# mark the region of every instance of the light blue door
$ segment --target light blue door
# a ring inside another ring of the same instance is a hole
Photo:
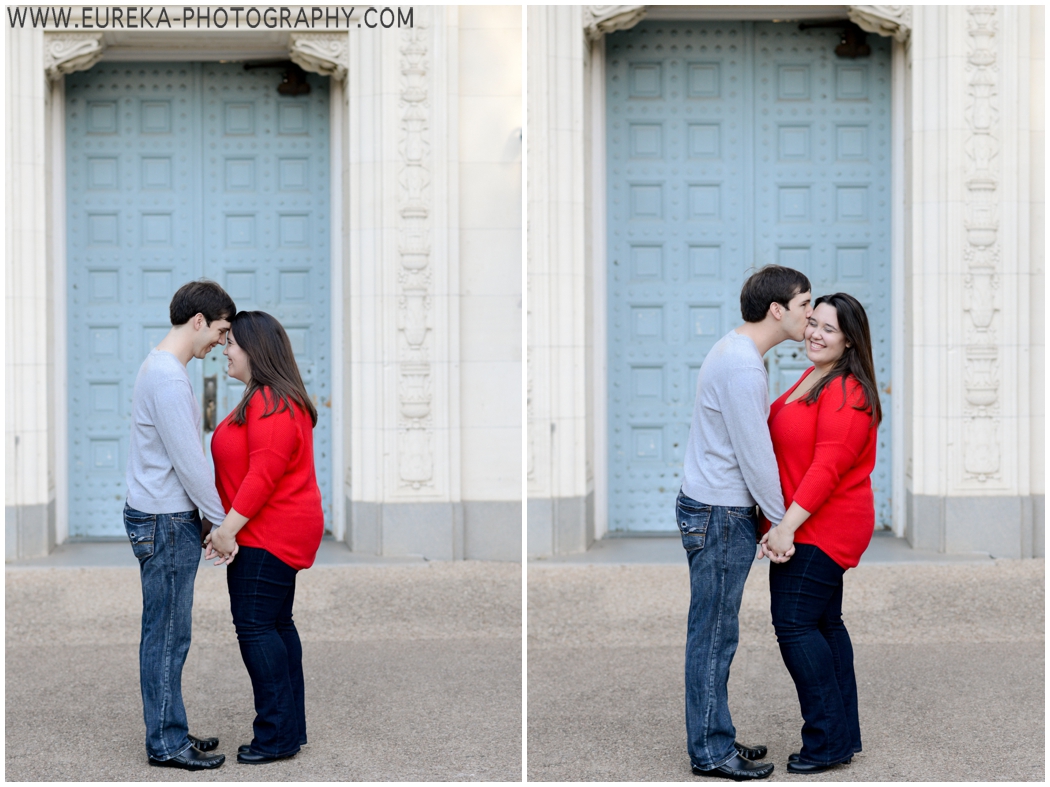
[[[876,367],[885,417],[879,432],[878,462],[873,478],[878,524],[889,526],[890,214],[890,60],[887,40],[870,35],[871,57],[845,60],[834,55],[839,31],[824,29],[799,31],[797,23],[699,22],[649,22],[607,36],[609,500],[610,532],[674,532],[673,505],[680,483],[699,367],[712,344],[740,323],[739,288],[753,269],[774,262],[806,272],[815,296],[842,290],[863,302],[872,325]],[[785,391],[809,365],[801,346],[790,342],[767,354],[771,399]]]
[[[320,413],[313,446],[327,524],[331,521],[331,419],[330,364],[328,79],[309,74],[311,93],[294,97],[278,95],[279,69],[244,70],[240,64],[103,64],[66,77],[69,438],[70,535],[76,536],[121,536],[133,380],[143,359],[169,330],[168,305],[173,292],[184,282],[204,276],[222,283],[241,310],[263,309],[279,319],[289,334],[307,388]],[[192,360],[187,370],[200,397],[207,377],[217,378],[217,421],[234,408],[244,387],[226,378],[225,360],[218,347],[204,361]]]

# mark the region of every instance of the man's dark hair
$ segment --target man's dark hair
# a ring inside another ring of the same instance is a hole
[[[794,269],[772,264],[763,267],[750,276],[744,284],[740,293],[741,313],[745,322],[752,323],[762,322],[773,302],[780,303],[786,310],[791,299],[800,293],[811,291],[811,285],[806,275]]]
[[[170,303],[170,321],[173,326],[183,325],[200,312],[209,326],[215,320],[230,320],[236,313],[236,307],[233,300],[220,285],[213,281],[205,279],[186,283],[177,290]]]

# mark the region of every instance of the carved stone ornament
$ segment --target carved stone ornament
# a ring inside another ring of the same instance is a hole
[[[1000,311],[1000,271],[1001,257],[999,205],[1000,158],[997,50],[997,9],[993,6],[970,6],[968,10],[969,50],[966,65],[968,76],[965,116],[968,135],[965,141],[965,216],[963,226],[965,232],[963,294],[965,345],[963,377],[964,387],[964,471],[966,480],[983,484],[1000,477],[1001,454],[1001,414],[999,409],[1001,377],[999,340],[997,330]]]
[[[848,18],[867,32],[873,33],[886,37],[892,37],[899,42],[905,42],[909,37],[912,25],[912,7],[905,5],[863,5],[848,7]]]
[[[398,248],[398,292],[397,305],[398,351],[398,493],[411,496],[430,493],[434,490],[433,389],[432,349],[431,180],[430,130],[431,110],[429,17],[425,11],[418,16],[415,28],[402,30],[400,41],[399,143],[397,244]]]
[[[289,58],[306,71],[326,75],[338,80],[344,80],[347,74],[349,62],[349,42],[347,33],[312,33],[292,32],[290,36]]]
[[[599,5],[599,6],[583,6],[583,22],[586,36],[590,40],[597,40],[607,33],[631,28],[640,22],[646,14],[646,5]]]
[[[44,37],[44,65],[48,79],[53,81],[69,73],[89,69],[102,58],[104,49],[102,32],[90,33],[47,33]]]

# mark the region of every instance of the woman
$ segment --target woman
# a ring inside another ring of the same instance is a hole
[[[802,749],[788,759],[789,773],[820,773],[839,763],[848,763],[861,748],[852,645],[841,617],[844,570],[856,566],[874,533],[874,503],[870,480],[876,457],[876,433],[881,417],[867,317],[861,304],[850,295],[838,293],[817,299],[805,333],[806,353],[813,364],[793,387],[770,406],[769,425],[788,511],[781,523],[762,538],[764,551],[774,561],[770,568],[771,613],[782,656],[795,684],[803,716]]]
[[[232,613],[242,657],[252,682],[256,713],[253,741],[239,748],[238,762],[257,764],[294,756],[306,741],[302,648],[292,617],[296,573],[312,565],[323,533],[323,513],[314,468],[312,434],[318,416],[301,379],[288,336],[277,320],[264,312],[240,312],[233,318],[224,353],[228,359],[228,375],[246,384],[240,403],[214,431],[212,442],[217,488],[227,517],[210,536],[210,544],[221,556],[237,555],[226,570]]]

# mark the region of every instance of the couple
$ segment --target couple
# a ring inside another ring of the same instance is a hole
[[[256,765],[294,756],[306,741],[302,648],[292,617],[296,572],[312,565],[323,533],[323,512],[314,470],[312,432],[318,417],[301,379],[288,336],[278,321],[264,312],[237,312],[233,300],[217,283],[205,280],[184,284],[169,304],[172,328],[142,364],[135,382],[127,475],[128,493],[124,514],[126,530],[139,563],[143,597],[140,651],[140,677],[149,765],[197,770],[221,767],[226,755],[213,753],[220,741],[190,735],[181,693],[181,675],[190,645],[194,580],[204,545],[206,557],[226,566],[231,610],[242,658],[252,681],[256,713],[253,741],[238,748],[237,761]],[[211,443],[216,475],[212,478],[200,439],[200,411],[186,368],[191,358],[203,359],[217,344],[225,344],[229,376],[246,384],[241,401],[214,432]]]
[[[677,501],[677,520],[689,563],[691,594],[686,651],[686,725],[692,770],[695,774],[742,780],[769,777],[775,765],[755,762],[766,757],[767,747],[738,744],[728,705],[727,683],[738,640],[738,615],[745,582],[760,543],[760,558],[768,555],[772,618],[782,657],[796,687],[803,718],[801,750],[788,758],[787,772],[812,775],[849,761],[861,748],[852,645],[841,616],[844,571],[857,565],[874,532],[874,505],[870,476],[875,464],[877,428],[881,418],[867,317],[859,301],[843,292],[819,297],[811,307],[811,286],[804,273],[771,264],[751,275],[740,292],[743,324],[722,338],[707,355],[700,370],[681,491]],[[786,340],[804,341],[812,367],[770,407],[764,353]]]

